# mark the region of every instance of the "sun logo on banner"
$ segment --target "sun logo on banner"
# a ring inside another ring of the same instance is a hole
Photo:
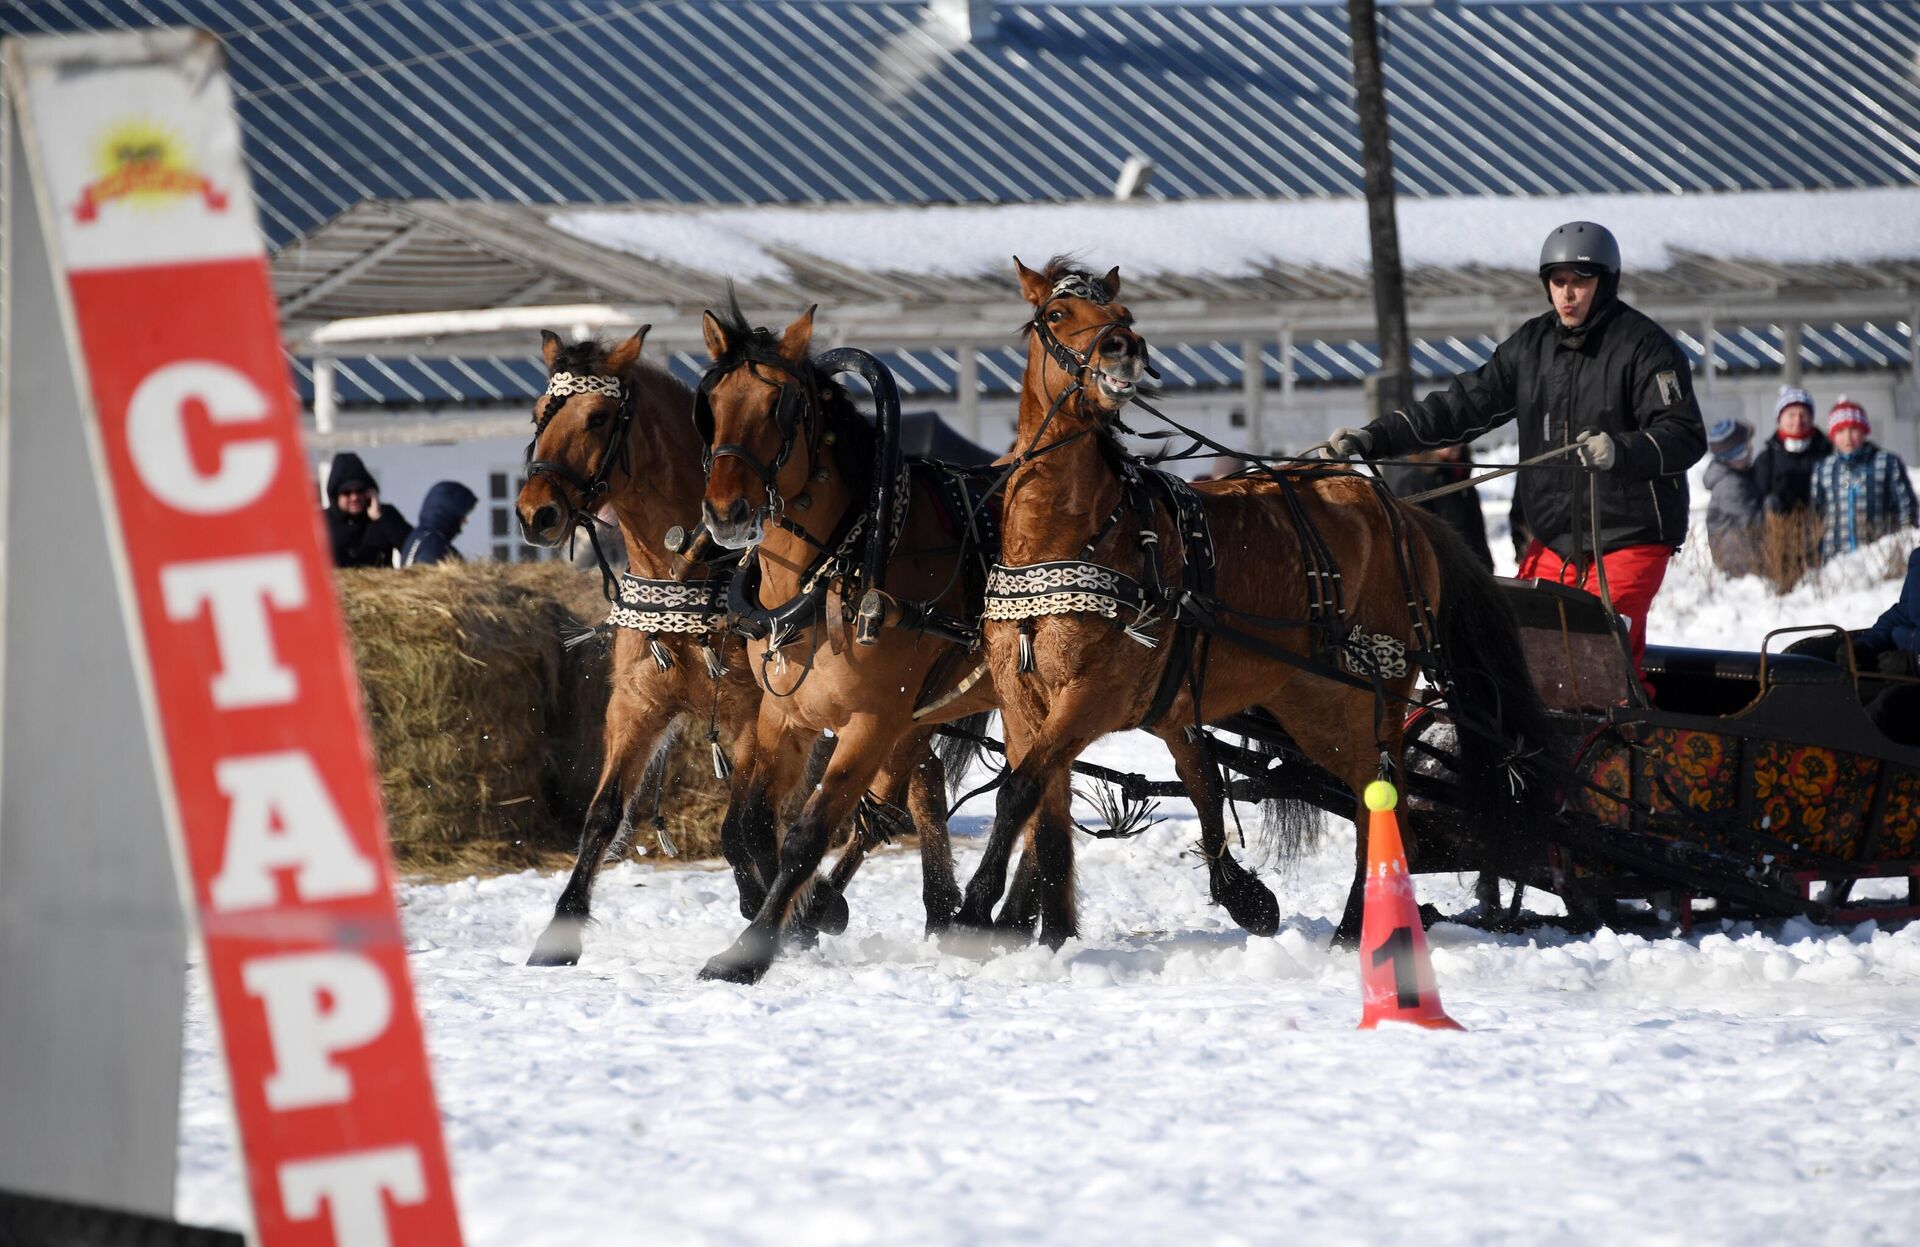
[[[209,211],[224,212],[229,198],[196,170],[183,140],[162,124],[144,120],[131,120],[115,125],[100,138],[93,161],[98,178],[83,188],[74,210],[76,220],[84,224],[97,220],[104,204],[122,202],[149,208],[168,205],[184,196],[199,196]]]

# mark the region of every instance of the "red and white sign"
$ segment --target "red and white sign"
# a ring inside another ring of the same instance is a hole
[[[6,69],[22,114],[42,220],[53,223],[56,273],[64,266],[67,326],[88,414],[118,573],[181,877],[201,939],[229,1073],[259,1243],[433,1246],[460,1242],[452,1185],[393,897],[385,826],[355,679],[301,446],[266,263],[217,42],[195,32],[151,31],[11,42]]]

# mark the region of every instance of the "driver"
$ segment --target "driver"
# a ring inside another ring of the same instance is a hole
[[[1634,662],[1641,665],[1646,641],[1646,619],[1671,557],[1684,541],[1688,523],[1687,469],[1705,452],[1706,438],[1686,359],[1665,329],[1619,299],[1620,251],[1612,234],[1600,225],[1582,221],[1558,226],[1542,247],[1538,272],[1551,306],[1499,345],[1487,363],[1413,405],[1358,428],[1339,428],[1327,443],[1337,458],[1397,456],[1469,440],[1510,420],[1517,421],[1521,459],[1575,444],[1598,501],[1598,534],[1594,533],[1587,484],[1565,470],[1521,472],[1517,492],[1533,537],[1520,559],[1518,574],[1599,592],[1593,560],[1598,553],[1613,604],[1628,624]]]

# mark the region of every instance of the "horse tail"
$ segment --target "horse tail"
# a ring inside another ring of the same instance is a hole
[[[949,802],[961,792],[967,774],[983,753],[983,747],[976,738],[985,736],[994,711],[986,710],[971,714],[948,725],[965,735],[950,734],[944,731],[936,734],[933,743],[934,752],[943,765]]]
[[[1528,759],[1549,734],[1547,712],[1532,679],[1521,643],[1518,622],[1497,581],[1452,528],[1429,513],[1407,505],[1402,513],[1411,515],[1438,560],[1440,601],[1436,612],[1439,649],[1438,677],[1445,685],[1450,716],[1454,721],[1468,816],[1488,830],[1496,847],[1508,844],[1542,813],[1553,784],[1529,774]]]

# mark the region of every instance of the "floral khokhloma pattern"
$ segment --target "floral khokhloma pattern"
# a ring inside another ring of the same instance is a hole
[[[1610,800],[1592,787],[1581,786],[1574,794],[1573,805],[1604,824],[1625,827],[1631,823],[1631,808],[1624,799],[1630,794],[1631,777],[1629,749],[1619,741],[1610,738],[1599,741],[1588,756],[1584,774],[1588,783],[1602,790],[1616,794],[1623,799],[1619,801]]]
[[[1876,856],[1884,859],[1899,860],[1920,857],[1920,771],[1903,768],[1889,768],[1887,800],[1884,809],[1881,840]]]
[[[1718,813],[1737,807],[1737,749],[1727,736],[1714,732],[1664,728],[1647,731],[1644,741],[1647,752],[1641,755],[1641,764],[1646,770],[1641,790],[1656,815],[1676,812],[1676,801],[1695,813]],[[1664,782],[1653,782],[1656,774]]]
[[[1821,748],[1774,742],[1758,742],[1755,755],[1756,830],[1804,849],[1843,859],[1853,859],[1859,855],[1879,762],[1873,758]]]

